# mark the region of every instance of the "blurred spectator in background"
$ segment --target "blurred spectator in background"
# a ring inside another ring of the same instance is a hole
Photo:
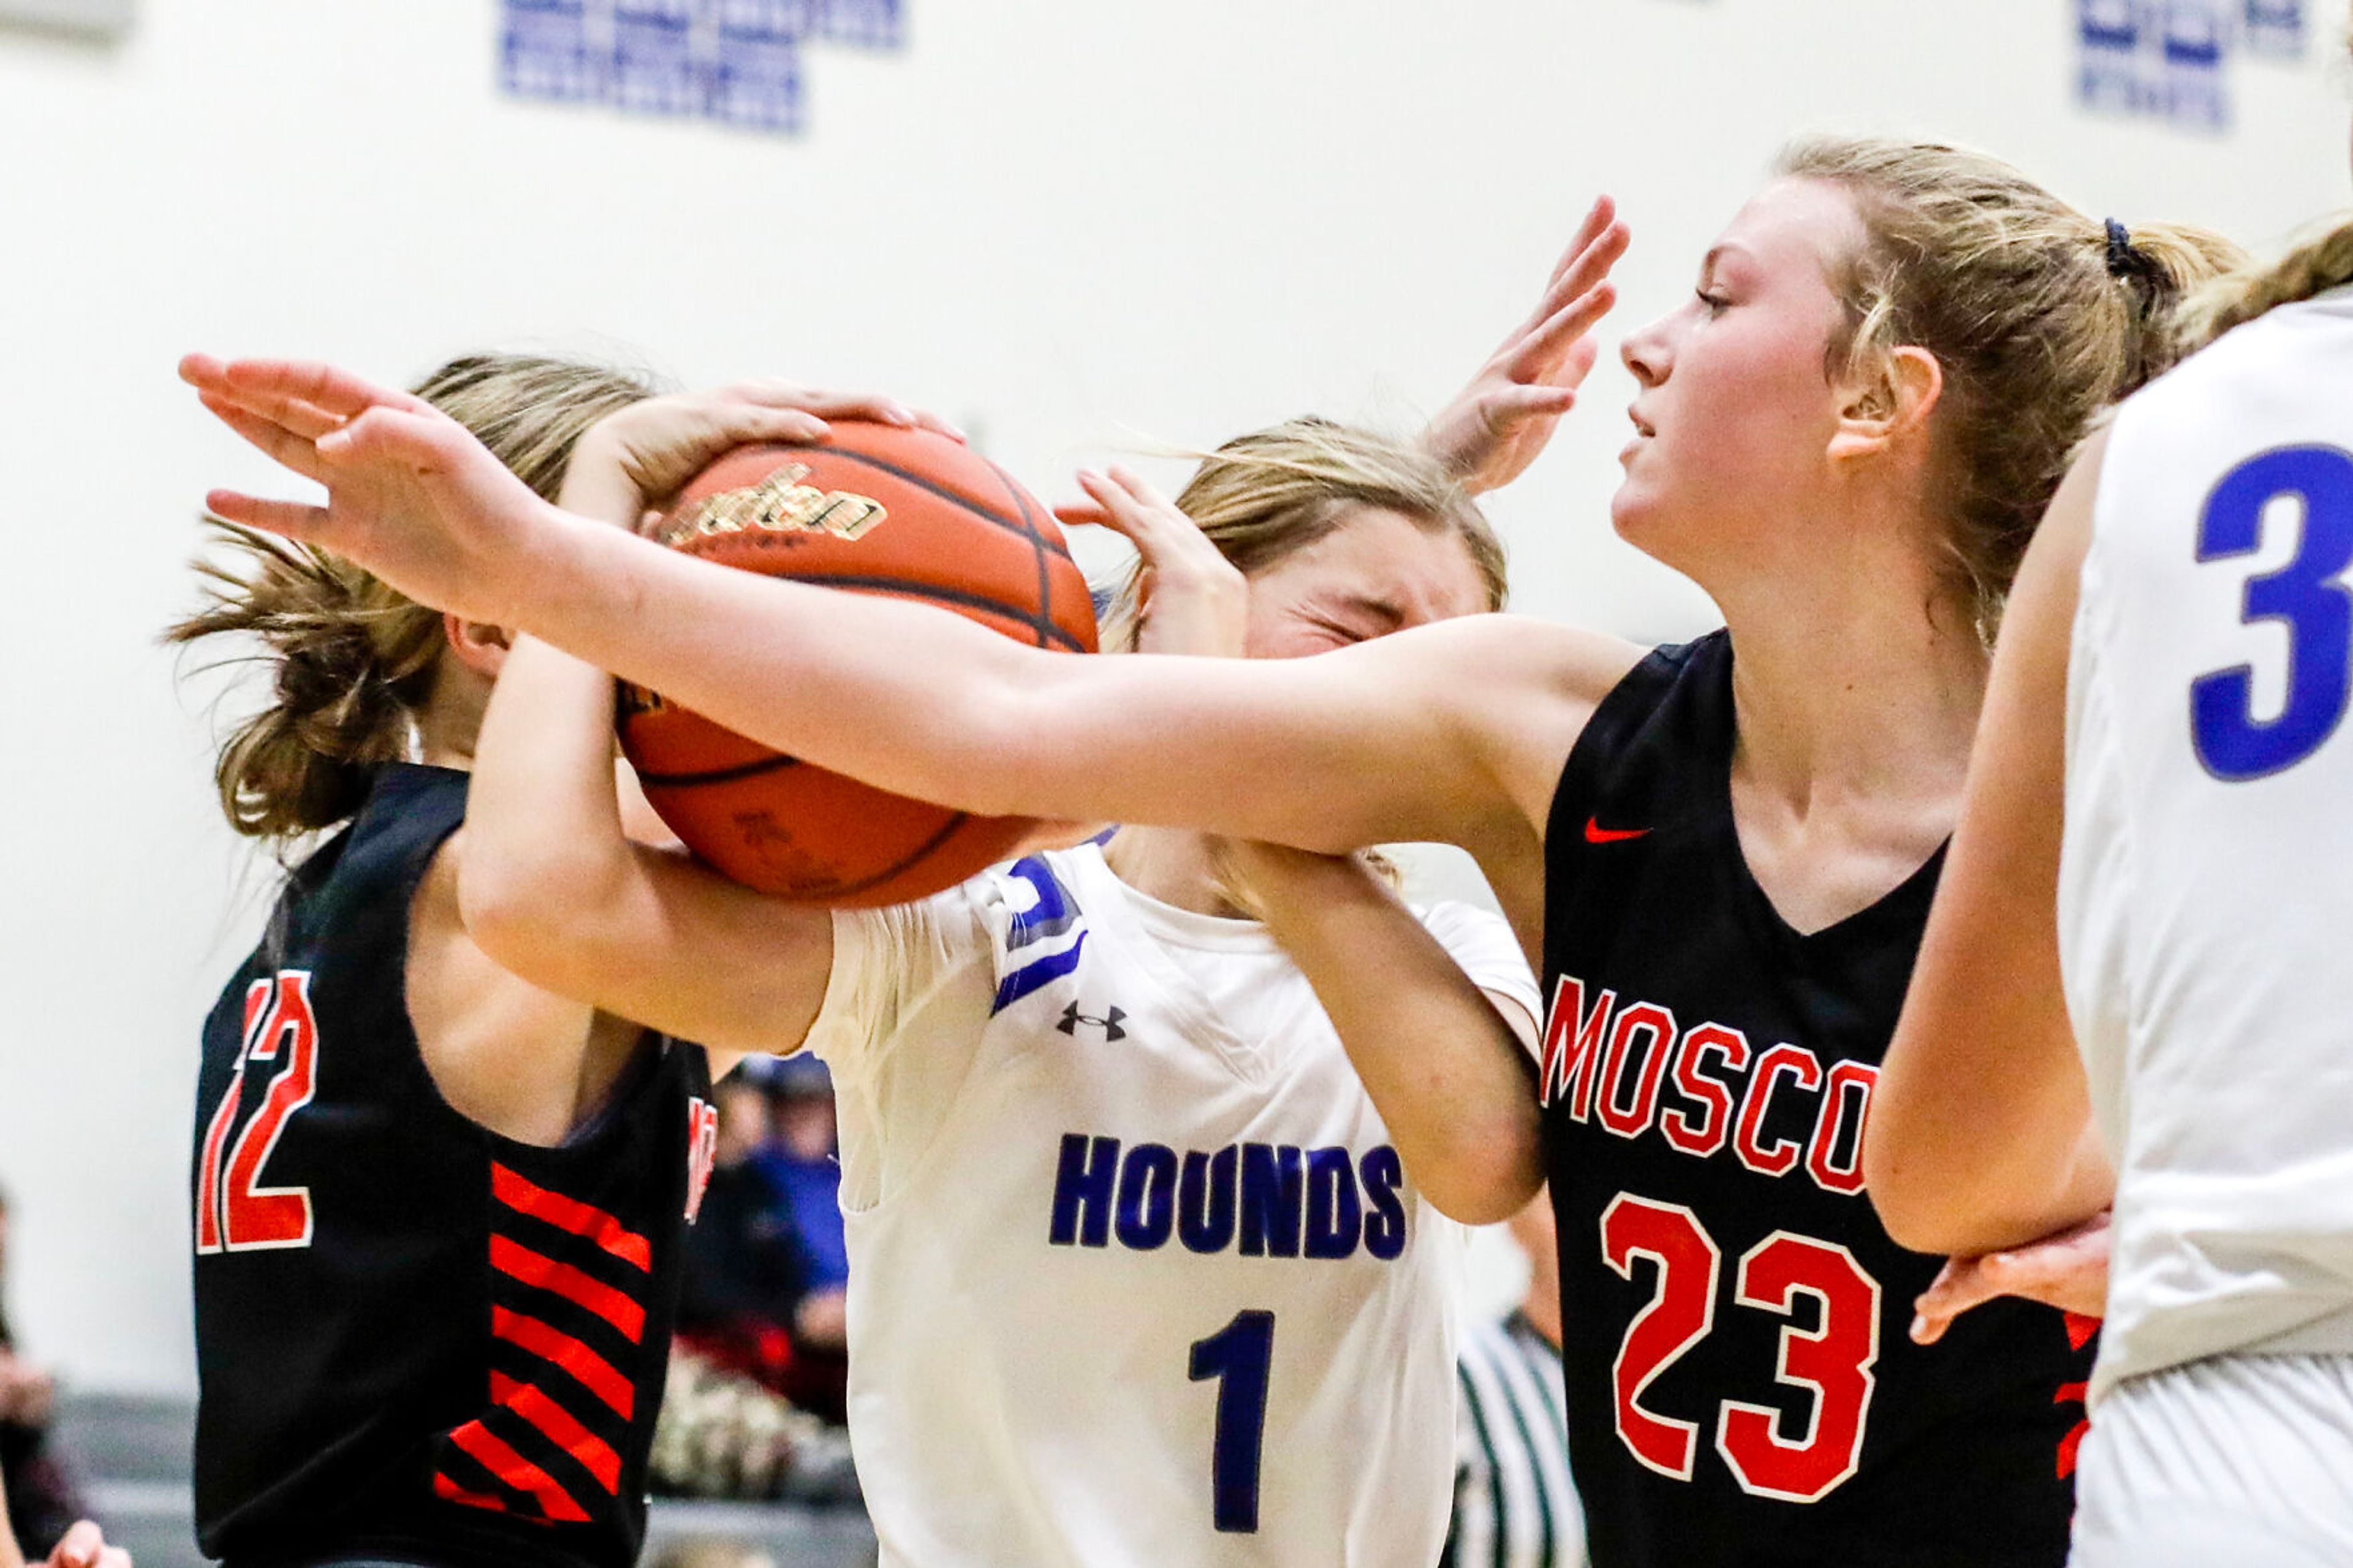
[[[1501,1321],[1476,1324],[1465,1333],[1458,1360],[1461,1384],[1454,1512],[1441,1562],[1442,1568],[1583,1568],[1587,1562],[1584,1518],[1568,1468],[1561,1353],[1562,1325],[1556,1239],[1548,1191],[1543,1191],[1508,1224],[1531,1265],[1529,1282],[1520,1305]]]
[[[759,1078],[769,1092],[773,1135],[754,1158],[776,1194],[795,1237],[804,1270],[806,1292],[795,1311],[795,1338],[807,1350],[839,1356],[846,1347],[846,1297],[849,1270],[843,1219],[839,1205],[840,1172],[836,1110],[829,1071],[816,1056],[805,1054],[788,1058],[761,1058]]]
[[[860,1498],[844,1420],[847,1254],[839,1212],[835,1119],[829,1077],[816,1059],[754,1058],[715,1089],[720,1121],[713,1168],[696,1226],[690,1230],[678,1340],[649,1464],[659,1488],[672,1495],[853,1504]]]
[[[60,1464],[46,1450],[56,1391],[49,1373],[19,1355],[6,1312],[9,1206],[5,1193],[0,1193],[0,1473],[8,1479],[6,1519],[21,1549],[37,1561],[53,1552],[73,1524],[88,1511]]]
[[[720,1120],[714,1166],[697,1224],[688,1232],[686,1273],[679,1321],[681,1342],[719,1365],[745,1373],[830,1423],[844,1416],[847,1256],[839,1210],[830,1083],[820,1063],[754,1058],[716,1089]]]

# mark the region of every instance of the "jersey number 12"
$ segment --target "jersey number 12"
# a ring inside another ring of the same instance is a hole
[[[310,1247],[314,1219],[308,1187],[264,1188],[258,1184],[290,1115],[311,1102],[316,1088],[318,1030],[309,994],[311,974],[306,971],[289,971],[252,983],[246,994],[240,1053],[227,1087],[207,1124],[198,1154],[195,1193],[195,1233],[197,1254]],[[237,1122],[248,1064],[282,1062],[232,1145],[228,1135]]]

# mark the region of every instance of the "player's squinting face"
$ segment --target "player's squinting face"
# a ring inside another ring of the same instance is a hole
[[[1430,622],[1485,611],[1490,607],[1483,580],[1461,540],[1450,530],[1432,530],[1384,508],[1360,507],[1331,532],[1261,571],[1250,579],[1245,650],[1252,658],[1287,658],[1315,654]]]
[[[1832,288],[1833,269],[1866,240],[1862,224],[1846,195],[1824,183],[1786,179],[1768,186],[1748,203],[1706,254],[1694,293],[1681,307],[1628,337],[1621,354],[1641,388],[1630,409],[1635,433],[1621,456],[1626,477],[1612,503],[1613,522],[1629,542],[1707,583],[1708,568],[1738,562],[1743,543],[1773,542],[1774,522],[1815,503],[1832,477],[1828,449],[1841,413],[1841,395],[1830,380],[1827,352],[1844,324],[1844,308]]]

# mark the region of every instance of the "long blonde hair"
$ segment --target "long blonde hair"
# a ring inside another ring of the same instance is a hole
[[[1781,175],[1831,183],[1850,195],[1868,237],[1834,282],[1845,300],[1849,329],[1832,347],[1832,375],[1865,374],[1899,346],[1923,347],[1938,360],[1945,387],[1935,420],[1952,574],[1969,600],[1979,629],[1989,637],[2023,552],[2077,447],[2103,409],[2170,366],[2180,352],[2171,315],[2186,289],[2238,264],[2243,253],[2220,236],[2183,226],[2113,225],[2084,215],[1998,159],[1951,145],[1866,137],[1800,141],[1778,160]]]
[[[331,826],[351,816],[364,800],[375,767],[408,755],[417,716],[432,695],[446,642],[441,613],[417,604],[347,560],[214,518],[209,525],[230,558],[194,563],[207,589],[205,606],[165,630],[165,642],[187,646],[224,633],[249,634],[262,645],[250,655],[275,667],[272,700],[233,730],[217,756],[214,776],[222,811],[239,834],[280,841]],[[647,379],[628,373],[540,356],[481,353],[453,359],[412,389],[464,426],[540,495],[554,500],[575,443],[599,418],[654,394]]]
[[[1502,609],[1507,593],[1504,546],[1469,494],[1439,460],[1411,444],[1326,419],[1306,416],[1235,437],[1205,456],[1175,502],[1245,577],[1263,570],[1335,531],[1355,507],[1371,507],[1396,512],[1430,531],[1460,539],[1485,586],[1490,609]],[[1142,621],[1141,563],[1132,563],[1115,587],[1103,622],[1102,647],[1107,651],[1133,650]]]

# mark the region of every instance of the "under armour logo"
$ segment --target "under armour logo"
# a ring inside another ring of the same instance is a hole
[[[1081,1025],[1103,1029],[1106,1042],[1116,1042],[1124,1038],[1126,1032],[1121,1026],[1127,1015],[1115,1005],[1109,1007],[1107,1016],[1092,1016],[1081,1014],[1076,1001],[1066,1006],[1057,1028],[1067,1036],[1075,1036]]]

